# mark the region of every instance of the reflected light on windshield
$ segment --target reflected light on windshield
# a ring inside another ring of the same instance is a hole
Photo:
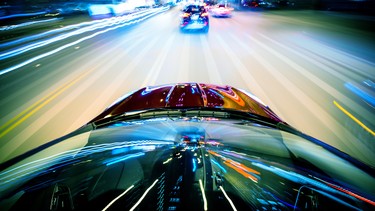
[[[230,204],[233,210],[236,211],[237,211],[237,210],[234,204],[225,191],[222,186],[219,186],[220,189],[223,193],[226,198]]]
[[[142,153],[137,153],[123,156],[118,158],[112,159],[108,160],[110,161],[106,161],[103,163],[107,165],[105,166],[109,166],[123,161],[127,160],[131,158],[139,157],[145,155],[145,153],[141,152]]]
[[[158,181],[158,179],[156,179],[150,187],[146,190],[142,196],[137,202],[130,210],[131,211],[135,210],[137,207],[142,201],[150,190],[155,186]]]
[[[233,169],[239,173],[246,178],[250,179],[251,180],[256,183],[258,183],[258,178],[254,176],[249,173],[247,173],[244,169],[239,167],[235,165],[232,165],[234,164],[227,161],[224,161],[224,164]]]
[[[205,211],[208,210],[207,201],[206,196],[204,190],[203,183],[202,185],[202,181],[203,180],[199,179],[200,189],[201,189],[204,205],[204,209]]]
[[[121,194],[110,202],[102,211],[104,211],[108,209],[111,205],[124,195],[134,187],[134,185],[131,186],[127,189]]]

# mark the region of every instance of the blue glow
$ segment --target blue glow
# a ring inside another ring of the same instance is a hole
[[[195,172],[197,168],[196,163],[194,158],[192,159],[193,167],[192,171]]]
[[[145,153],[141,152],[139,153],[137,153],[124,156],[119,158],[113,159],[110,161],[106,163],[106,162],[103,162],[107,164],[105,165],[107,166],[121,162],[127,160],[131,158],[133,158],[145,155]]]
[[[214,93],[219,96],[220,96],[220,98],[224,99],[224,96],[212,89],[208,89],[213,93]]]
[[[33,24],[49,22],[60,20],[62,20],[62,18],[54,18],[50,19],[37,21],[31,21],[20,24],[14,25],[5,26],[0,28],[0,31],[6,31],[16,29],[21,27],[28,26]],[[0,46],[5,45],[3,44],[1,45]]]
[[[1,54],[0,55],[0,60],[12,57],[26,52],[30,50],[44,46],[48,44],[68,38],[72,36],[78,35],[89,31],[93,31],[107,27],[110,27],[74,41],[65,45],[59,47],[49,52],[44,53],[23,62],[14,66],[12,66],[6,69],[0,70],[0,75],[7,73],[27,65],[38,60],[46,57],[56,53],[67,48],[78,44],[84,41],[92,38],[104,33],[129,25],[135,24],[153,16],[157,14],[165,11],[169,9],[169,7],[166,7],[158,9],[152,10],[142,13],[138,13],[127,16],[122,16],[108,19],[104,21],[99,24],[94,25],[71,32],[64,34],[58,36],[47,40],[35,43]]]
[[[37,12],[35,13],[29,13],[17,14],[6,16],[4,16],[0,17],[0,20],[12,18],[21,17],[26,17],[40,15],[46,14],[46,12]]]
[[[211,159],[211,162],[216,165],[225,173],[227,173],[227,170],[217,162],[215,160]]]
[[[285,205],[289,207],[294,208],[294,209],[298,207],[295,207],[295,206],[284,201],[279,198],[270,192],[265,190],[266,189],[262,189],[265,193],[269,194],[274,198],[284,205]]]
[[[125,148],[121,148],[113,149],[112,151],[112,155],[114,155],[124,153],[129,151],[130,149],[127,147],[123,147]]]
[[[372,96],[359,88],[355,86],[350,83],[345,83],[345,87],[351,91],[355,94],[362,98],[362,99],[370,104],[370,105],[375,106],[375,97],[373,96]]]

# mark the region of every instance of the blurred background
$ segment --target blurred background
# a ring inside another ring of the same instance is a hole
[[[0,162],[6,161],[74,130],[88,122],[125,93],[147,86],[181,82],[196,82],[229,85],[252,92],[288,123],[299,130],[329,144],[371,166],[375,166],[375,67],[374,63],[375,53],[375,0],[249,0],[207,1],[143,0],[92,0],[70,1],[48,0],[10,0],[0,2]],[[188,3],[199,3],[207,6],[210,27],[208,32],[180,32],[181,9]],[[214,17],[212,8],[219,4],[224,4],[231,8],[229,17]]]

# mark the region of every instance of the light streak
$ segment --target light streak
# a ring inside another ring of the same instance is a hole
[[[328,182],[320,179],[319,178],[315,178],[318,179],[324,183],[325,183],[329,186],[334,188],[335,189],[345,193],[358,199],[368,203],[374,206],[375,206],[375,202],[371,200],[357,194],[343,188],[339,186]]]
[[[224,173],[227,173],[227,170],[217,162],[212,159],[211,158],[211,162],[218,166]]]
[[[152,185],[146,190],[142,196],[137,202],[130,210],[131,211],[132,211],[140,204],[147,194],[155,185],[158,181],[158,179],[156,179]]]
[[[197,168],[196,163],[194,158],[192,159],[193,167],[192,171],[195,172]]]
[[[359,88],[350,83],[345,83],[345,87],[347,88],[354,93],[360,97],[366,102],[370,104],[371,106],[375,106],[375,97]]]
[[[128,160],[128,159],[137,157],[145,155],[145,153],[141,152],[140,153],[130,154],[131,155],[126,155],[122,157],[114,159],[113,158],[110,162],[106,163],[106,166],[112,165],[123,161]]]
[[[51,51],[37,56],[23,62],[17,65],[7,68],[3,70],[0,70],[0,75],[7,73],[27,65],[33,62],[51,55],[63,50],[67,48],[78,44],[86,40],[90,39],[99,35],[122,27],[140,22],[152,16],[164,11],[165,10],[160,10],[155,12],[151,12],[143,16],[137,17],[135,17],[131,20],[124,23],[124,22],[108,24],[108,28],[109,26],[116,25],[116,26],[100,31],[99,31],[88,36],[82,38],[75,41],[59,47]],[[0,56],[0,59],[4,58],[8,58],[10,53],[9,52]],[[22,53],[25,52],[26,47],[20,50]],[[20,53],[15,53],[11,56],[17,55]],[[61,38],[57,39],[55,39],[56,41],[61,40]],[[32,47],[27,49],[34,49],[34,47],[30,46]],[[99,28],[94,28],[97,29]]]
[[[203,180],[199,179],[200,189],[201,189],[204,205],[204,209],[205,211],[208,210],[207,205],[207,201],[204,190],[203,186],[202,181]]]
[[[168,158],[167,160],[162,163],[165,164],[171,161],[172,159],[173,158]]]
[[[339,104],[335,101],[333,101],[334,105],[339,108],[342,112],[348,116],[354,121],[367,131],[374,136],[375,136],[375,132],[373,131],[364,124],[344,108]]]
[[[29,13],[17,14],[11,15],[0,17],[0,20],[8,19],[9,18],[24,17],[33,16],[46,14],[46,12],[37,12],[33,13]]]
[[[226,193],[222,186],[219,186],[220,189],[223,193],[226,198],[230,204],[233,210],[237,211],[237,210],[234,204],[227,194]]]
[[[32,21],[16,25],[12,25],[8,26],[0,27],[0,31],[5,31],[14,29],[22,27],[27,26],[34,24],[40,23],[49,22],[60,20],[62,20],[62,18],[52,18],[52,19],[36,21]]]
[[[94,70],[91,70],[84,73],[76,78],[72,81],[66,84],[50,95],[47,96],[38,101],[29,107],[13,118],[0,127],[0,131],[9,125],[10,125],[6,130],[0,133],[0,138],[4,136],[11,131],[16,127],[27,119],[42,108],[51,101],[56,98],[66,90],[75,84],[87,75],[93,71]],[[15,122],[12,126],[11,124],[14,122]],[[18,121],[16,120],[19,119]]]
[[[173,143],[164,142],[160,141],[146,140],[138,140],[140,141],[122,142],[118,142],[106,144],[102,144],[93,146],[89,146],[72,150],[70,150],[54,154],[54,155],[40,159],[29,162],[2,172],[0,172],[0,193],[4,187],[10,183],[44,169],[48,169],[49,167],[62,161],[67,162],[74,159],[82,158],[89,155],[119,148],[130,147],[138,145],[168,144],[166,145],[173,144]]]
[[[110,202],[102,211],[104,211],[108,209],[111,205],[124,195],[134,187],[134,185],[131,186],[121,194]]]
[[[258,183],[258,178],[248,173],[243,169],[235,165],[234,164],[227,161],[224,161],[224,165],[225,164],[233,169],[239,173],[246,178],[250,179],[251,180],[256,183]]]

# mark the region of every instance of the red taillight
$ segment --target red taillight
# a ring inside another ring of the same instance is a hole
[[[204,14],[203,12],[201,16],[204,17],[208,16],[208,13],[206,11]]]

